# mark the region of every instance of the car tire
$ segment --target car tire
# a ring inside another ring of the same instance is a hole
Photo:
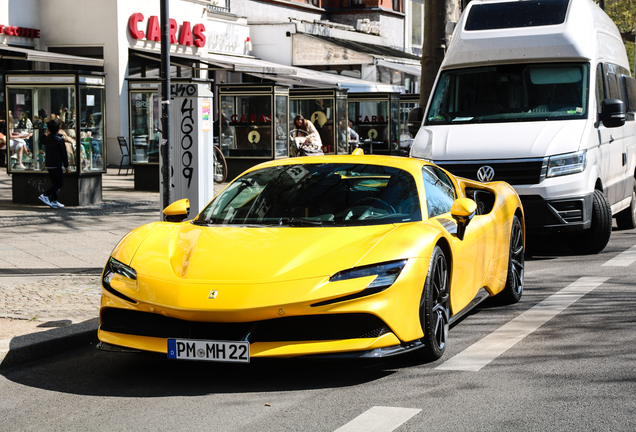
[[[423,347],[417,351],[420,358],[426,361],[434,361],[442,357],[446,347],[449,325],[450,304],[449,289],[450,279],[448,262],[443,251],[439,246],[435,246],[430,262],[420,304],[420,321],[424,335],[421,340]]]
[[[503,304],[512,304],[516,303],[520,300],[523,293],[524,269],[525,264],[524,255],[524,239],[522,225],[518,217],[514,215],[512,223],[510,239],[509,260],[506,283],[504,289],[497,295],[497,299]]]
[[[612,227],[612,216],[610,203],[601,190],[594,190],[591,227],[584,231],[571,234],[566,238],[568,245],[573,252],[584,254],[596,254],[601,252],[608,243],[611,235]]]
[[[630,206],[617,214],[616,219],[618,229],[622,230],[626,230],[636,228],[636,182],[632,193],[631,201]]]

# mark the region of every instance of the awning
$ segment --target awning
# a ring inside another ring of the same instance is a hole
[[[0,45],[0,58],[7,57],[15,58],[15,53],[20,54],[23,60],[29,61],[81,65],[85,66],[104,67],[104,60],[100,59],[76,56],[51,52],[24,48],[15,47],[4,45]],[[10,52],[14,55],[7,55],[3,52]]]
[[[399,63],[382,60],[377,60],[375,65],[385,67],[402,72],[419,77],[421,74],[421,67]]]
[[[208,54],[207,58],[202,59],[203,62],[226,68],[235,72],[273,74],[295,75],[296,71],[296,68],[273,63],[258,59],[245,57],[231,56],[216,54]]]
[[[303,68],[278,64],[254,58],[216,54],[211,53],[206,57],[191,55],[171,53],[171,59],[185,58],[226,70],[245,73],[255,76],[273,80],[287,85],[301,85],[315,87],[334,87],[348,89],[349,92],[404,92],[404,87],[395,85],[363,80],[346,76],[321,72]],[[158,61],[160,58],[155,57],[158,53],[151,51],[134,49],[138,55]]]
[[[395,85],[358,79],[337,74],[328,73],[297,67],[295,75],[277,75],[276,80],[280,82],[297,85],[303,85],[315,87],[334,87],[347,89],[350,93],[357,92],[395,92],[399,93],[404,92],[404,87]]]
[[[202,63],[215,68],[219,68],[233,72],[248,73],[273,74],[284,74],[291,75],[295,74],[295,68],[265,61],[255,58],[225,55],[219,54],[209,54],[205,57],[190,54],[170,53],[171,59],[171,63],[178,66],[178,59],[185,59]],[[160,62],[160,53],[155,51],[135,49],[131,49],[136,55]]]

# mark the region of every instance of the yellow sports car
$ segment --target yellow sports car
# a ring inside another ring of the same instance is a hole
[[[449,325],[483,300],[496,295],[505,303],[516,303],[522,295],[524,268],[524,216],[520,199],[512,187],[503,182],[480,183],[455,177],[437,166],[417,159],[366,155],[335,155],[270,161],[250,169],[227,186],[192,220],[187,220],[188,200],[177,201],[164,210],[166,221],[144,225],[127,234],[114,249],[103,273],[99,337],[102,350],[139,350],[165,353],[172,359],[243,362],[259,357],[383,357],[415,350],[425,360],[437,360],[445,351]]]

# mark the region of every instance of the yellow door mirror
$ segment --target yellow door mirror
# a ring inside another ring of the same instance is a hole
[[[184,220],[189,215],[190,205],[188,199],[183,199],[176,201],[166,207],[163,211],[164,216],[164,220],[170,222],[180,222]]]
[[[476,213],[477,205],[473,200],[466,198],[460,198],[455,200],[451,208],[451,215],[457,223],[457,235],[460,240],[463,240],[466,228]]]

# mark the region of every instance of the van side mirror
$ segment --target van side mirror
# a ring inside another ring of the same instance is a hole
[[[183,199],[176,201],[166,207],[163,211],[164,216],[164,220],[170,222],[180,222],[187,218],[189,214],[190,206],[188,199]]]
[[[408,113],[407,122],[407,128],[409,133],[414,137],[416,136],[421,126],[424,112],[424,110],[421,106],[413,109]]]
[[[608,128],[613,128],[623,126],[626,120],[626,112],[624,102],[619,99],[608,98],[602,101],[602,109],[599,115],[599,120],[602,121],[604,126]]]
[[[457,224],[457,237],[461,240],[463,240],[466,228],[469,223],[476,214],[477,205],[475,201],[467,198],[460,198],[455,200],[451,208],[451,215]]]

